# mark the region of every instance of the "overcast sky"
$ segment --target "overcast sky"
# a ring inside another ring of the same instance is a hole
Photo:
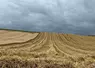
[[[42,31],[57,32],[66,33],[83,34],[87,35],[90,34],[95,34],[95,0],[0,0],[0,28],[18,29],[22,30],[35,31]]]

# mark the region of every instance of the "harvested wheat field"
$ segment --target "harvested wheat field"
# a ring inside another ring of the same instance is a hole
[[[95,68],[95,37],[93,36],[85,36],[70,34],[55,33],[43,32],[26,32],[22,31],[4,30],[0,30],[0,68]]]

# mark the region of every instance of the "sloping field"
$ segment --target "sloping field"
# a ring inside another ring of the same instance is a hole
[[[64,61],[70,61],[76,64],[75,65],[76,68],[78,65],[78,63],[75,63],[80,61],[82,62],[84,61],[84,62],[88,60],[90,61],[94,61],[95,59],[95,37],[91,36],[83,36],[71,34],[54,33],[44,32],[34,32],[36,33],[28,32],[13,31],[9,30],[0,30],[0,54],[1,58],[3,56],[17,56],[25,58],[45,58],[57,60]],[[81,64],[80,62],[79,64]]]

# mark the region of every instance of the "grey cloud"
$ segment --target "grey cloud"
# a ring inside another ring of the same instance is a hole
[[[95,8],[94,6],[95,0],[69,0],[71,1],[67,0],[2,0],[4,1],[0,1],[0,3],[2,3],[4,4],[0,4],[0,7],[3,7],[1,8],[0,9],[1,10],[3,11],[0,11],[0,27],[3,28],[20,29],[32,31],[43,31],[58,32],[67,33],[90,34],[94,34],[95,32],[94,28],[95,26],[95,15],[94,17],[95,12]]]

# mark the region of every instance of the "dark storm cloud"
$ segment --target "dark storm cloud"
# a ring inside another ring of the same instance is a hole
[[[32,31],[43,31],[58,32],[67,33],[90,34],[95,34],[95,29],[94,31],[95,25],[95,10],[94,3],[95,5],[95,0],[2,0],[4,1],[0,1],[0,27],[3,28],[20,29]]]

